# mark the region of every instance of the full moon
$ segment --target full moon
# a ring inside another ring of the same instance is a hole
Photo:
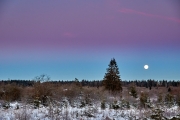
[[[148,65],[144,65],[144,69],[148,69],[150,67]]]

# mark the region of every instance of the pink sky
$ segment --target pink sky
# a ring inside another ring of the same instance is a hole
[[[27,62],[32,61],[37,64],[45,60],[50,64],[54,61],[66,61],[73,64],[75,60],[86,61],[91,67],[95,63],[90,61],[95,61],[98,59],[103,59],[103,62],[107,64],[112,57],[119,59],[119,62],[130,62],[130,59],[135,59],[133,65],[136,65],[138,60],[142,59],[142,63],[148,61],[153,64],[165,59],[165,56],[169,58],[165,63],[171,58],[171,62],[175,60],[179,60],[180,42],[180,6],[179,8],[180,2],[177,0],[171,1],[167,0],[149,1],[139,0],[135,2],[131,2],[126,0],[95,0],[85,1],[63,0],[59,1],[39,0],[24,1],[20,0],[12,1],[8,1],[2,0],[0,4],[0,57],[3,61],[3,66],[5,62],[8,71],[10,67],[6,62],[13,63],[13,61],[23,61]],[[123,71],[125,75],[124,79],[131,79],[128,75],[129,70]],[[39,73],[44,72],[39,69]],[[156,56],[157,61],[153,60]],[[158,79],[162,77],[154,77]],[[178,66],[177,71],[180,70]],[[94,77],[98,79],[101,77]],[[123,56],[123,60],[120,58]],[[54,69],[50,67],[49,69]]]

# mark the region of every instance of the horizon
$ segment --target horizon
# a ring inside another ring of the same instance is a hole
[[[106,0],[76,1],[71,0],[65,1],[49,1],[47,0],[39,1],[34,0],[28,1],[15,0],[17,1],[0,1],[0,71],[0,79],[13,79],[30,80],[39,75],[46,74],[50,76],[52,80],[73,80],[77,78],[80,80],[84,79],[91,80],[101,80],[103,79],[111,59],[115,57],[120,73],[121,80],[145,80],[149,79],[160,80],[180,80],[180,57],[179,53],[180,49],[180,7],[179,9],[180,2],[177,0],[171,1],[167,0],[149,1],[138,0],[138,2],[129,2],[125,0],[119,0],[110,1]],[[143,68],[146,64],[150,67],[146,70]]]
[[[155,79],[143,79],[139,80],[141,79],[127,80],[123,80],[121,79],[122,82],[127,81],[127,82],[130,81],[146,81],[150,80],[159,82],[163,81],[172,82],[172,81],[179,82],[180,80],[179,78],[179,80],[175,80],[171,79],[172,80],[164,79],[159,80]],[[34,79],[13,79],[7,78],[9,79],[0,79],[0,81],[12,81],[16,80],[16,81],[20,80],[29,81],[36,81],[34,77]],[[62,82],[71,81],[75,81],[76,78],[75,78],[71,80],[62,80],[64,79],[55,80],[51,79],[51,77],[49,76],[47,77],[50,77],[50,80],[46,80],[48,81],[44,80],[44,82],[49,82],[47,81],[52,82],[57,81],[55,82],[64,81]],[[101,79],[97,80],[99,79],[91,79],[93,80],[85,79],[79,79],[77,78],[79,82],[82,82],[83,80],[88,81],[103,81],[103,79],[99,80]]]

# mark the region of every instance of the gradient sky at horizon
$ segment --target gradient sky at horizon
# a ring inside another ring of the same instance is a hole
[[[91,80],[102,80],[103,78],[111,58],[115,58],[117,62],[122,80],[142,80],[151,79],[160,80],[164,79],[169,80],[180,80],[180,13],[179,0],[175,0],[171,1],[167,0],[150,1],[138,0],[134,2],[126,0],[91,0],[87,1],[81,0],[76,1],[72,0],[48,1],[50,0],[18,0],[14,1],[6,0],[1,0],[0,3],[0,80],[4,79],[25,79],[30,80],[39,75],[46,74],[50,76],[52,80],[73,80],[77,78],[80,80],[84,79]],[[146,63],[149,65],[149,69],[145,71],[143,67]]]

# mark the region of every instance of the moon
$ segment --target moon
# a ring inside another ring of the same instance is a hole
[[[148,70],[147,69],[150,67],[148,65],[144,65],[144,69]]]

